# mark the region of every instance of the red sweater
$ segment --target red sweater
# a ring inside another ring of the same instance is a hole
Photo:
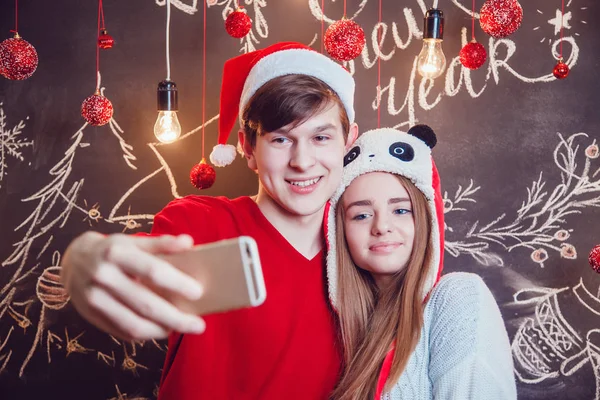
[[[201,335],[171,334],[159,394],[159,400],[224,399],[304,399],[326,399],[336,384],[341,366],[335,320],[327,298],[323,251],[309,261],[295,250],[287,241],[267,220],[252,199],[245,197],[231,200],[221,197],[190,196],[170,203],[154,219],[152,234],[190,234],[198,244],[245,235],[253,237],[257,241],[267,292],[266,301],[259,307],[206,316],[207,330]]]

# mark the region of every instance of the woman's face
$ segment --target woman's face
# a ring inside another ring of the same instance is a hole
[[[350,254],[355,264],[359,267],[371,273],[377,285],[381,287],[391,280],[393,275],[406,267],[413,247],[415,228],[411,202],[407,191],[395,175],[382,172],[372,172],[358,177],[352,182],[343,195],[341,205],[344,210],[344,222],[345,234]]]

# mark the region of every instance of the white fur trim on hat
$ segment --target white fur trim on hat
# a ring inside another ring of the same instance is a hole
[[[337,307],[337,282],[338,278],[336,252],[336,208],[341,197],[353,180],[362,175],[372,172],[387,172],[403,176],[411,180],[415,185],[426,197],[432,217],[432,226],[433,258],[424,287],[424,297],[428,294],[435,284],[441,267],[440,262],[440,251],[441,241],[438,226],[438,220],[444,216],[437,216],[435,204],[436,196],[433,186],[433,164],[431,154],[431,148],[422,140],[412,135],[390,128],[382,128],[363,133],[356,141],[344,160],[345,165],[342,177],[342,182],[331,199],[331,207],[327,216],[326,226],[328,248],[327,259],[327,274],[330,299],[334,307]],[[402,159],[402,154],[392,155],[395,148],[408,152],[410,148],[414,156],[408,161]]]
[[[218,167],[222,167],[226,166],[230,164],[235,160],[236,154],[236,147],[232,145],[228,144],[217,144],[213,149],[209,157],[212,164]]]
[[[319,79],[331,87],[341,100],[347,113],[350,123],[354,122],[355,115],[354,110],[354,96],[355,82],[350,73],[343,67],[327,57],[315,51],[306,49],[289,49],[275,52],[266,56],[258,61],[251,70],[245,82],[239,106],[239,113],[240,125],[242,125],[241,117],[245,106],[257,90],[269,81],[277,77],[293,74],[309,75]]]

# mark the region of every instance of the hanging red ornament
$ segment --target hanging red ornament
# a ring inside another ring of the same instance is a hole
[[[355,21],[344,18],[329,26],[325,33],[324,37],[326,50],[331,57],[339,61],[348,61],[353,59],[360,55],[365,45],[365,35],[363,29]]]
[[[485,62],[487,58],[487,54],[484,46],[474,40],[463,47],[460,51],[459,55],[461,64],[467,68],[473,70],[480,68]]]
[[[517,0],[487,0],[483,5],[480,12],[480,26],[484,31],[493,37],[498,38],[503,38],[512,34],[520,27],[523,17],[523,9]]]
[[[225,26],[227,33],[231,36],[235,38],[241,38],[247,35],[250,31],[252,26],[252,22],[250,18],[241,6],[234,11],[229,14],[225,22]]]
[[[193,186],[199,189],[207,189],[211,187],[214,183],[216,179],[216,173],[214,169],[211,165],[207,164],[204,158],[190,170],[190,180]]]
[[[111,35],[109,35],[105,29],[102,29],[98,38],[98,46],[102,49],[108,49],[112,48],[114,44],[114,40]]]
[[[4,40],[0,45],[0,74],[6,78],[12,80],[23,80],[29,78],[36,71],[38,64],[38,54],[34,47],[28,42],[23,39],[16,32],[14,37]]]
[[[88,97],[83,102],[81,108],[81,115],[91,126],[101,126],[107,124],[113,116],[113,108],[112,103],[98,92]]]
[[[594,246],[591,251],[589,255],[589,263],[592,268],[595,272],[600,273],[600,244],[599,244],[595,246]]]
[[[560,59],[559,59],[553,70],[553,75],[558,79],[563,79],[567,77],[570,71],[568,65],[563,62],[562,58]]]

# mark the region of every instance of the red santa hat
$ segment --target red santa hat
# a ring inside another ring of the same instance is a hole
[[[269,81],[277,77],[294,74],[299,74],[312,76],[326,83],[338,95],[347,113],[350,123],[354,122],[354,93],[355,85],[353,77],[344,67],[307,46],[300,43],[290,42],[281,42],[266,48],[238,56],[225,62],[223,72],[220,105],[220,114],[218,144],[214,148],[210,155],[210,161],[216,166],[222,167],[231,164],[235,158],[236,152],[235,146],[227,144],[229,135],[233,128],[237,117],[241,125],[241,115],[246,105],[259,88]]]

